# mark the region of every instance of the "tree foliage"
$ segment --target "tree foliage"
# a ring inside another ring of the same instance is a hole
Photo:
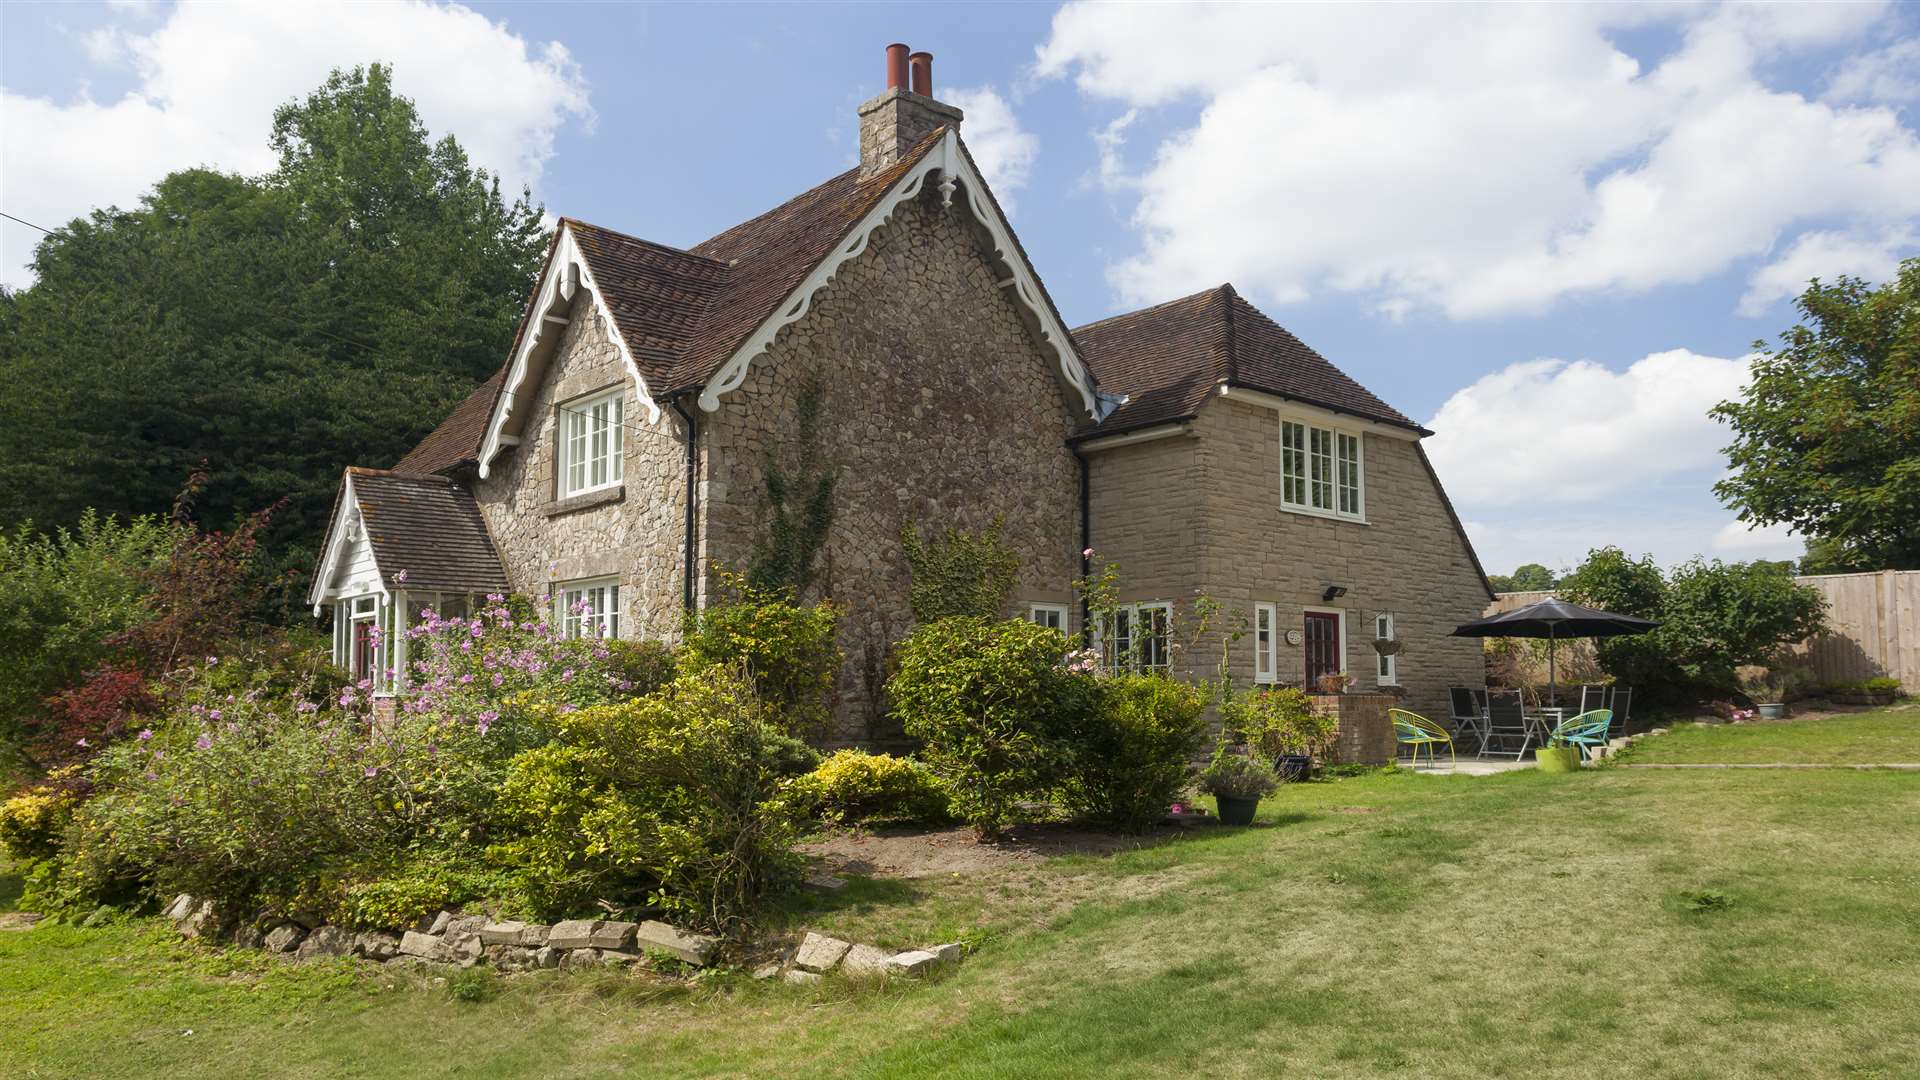
[[[1750,523],[1787,525],[1811,539],[1819,570],[1920,569],[1920,259],[1908,259],[1895,280],[1877,288],[1844,275],[1831,285],[1814,281],[1796,303],[1806,321],[1783,333],[1778,349],[1762,352],[1742,401],[1721,402],[1711,414],[1733,426],[1736,441],[1726,450],[1735,473],[1715,486],[1716,493]]]
[[[543,254],[540,210],[523,197],[508,203],[491,176],[473,167],[451,135],[431,144],[410,100],[394,95],[389,68],[377,66],[333,74],[315,93],[277,109],[269,138],[279,164],[258,178],[193,168],[166,175],[133,209],[101,208],[45,237],[35,253],[36,284],[0,299],[0,357],[12,384],[0,402],[0,525],[73,523],[86,507],[127,517],[165,512],[182,476],[205,460],[215,471],[198,508],[202,519],[220,524],[288,497],[269,542],[281,564],[305,564],[322,529],[341,466],[355,462],[384,466],[397,459],[500,362]]]
[[[1647,634],[1600,639],[1597,644],[1601,664],[1617,681],[1634,687],[1640,704],[1688,706],[1703,696],[1729,693],[1736,687],[1735,668],[1772,663],[1781,648],[1822,631],[1826,603],[1817,590],[1794,582],[1789,565],[1777,562],[1727,563],[1694,559],[1664,575],[1648,556],[1633,560],[1615,547],[1593,550],[1585,562],[1560,582],[1560,591],[1568,600],[1614,612],[1657,619],[1662,625]]]
[[[1553,589],[1557,582],[1552,572],[1542,564],[1530,563],[1518,567],[1510,575],[1490,575],[1488,580],[1496,592],[1544,591]]]

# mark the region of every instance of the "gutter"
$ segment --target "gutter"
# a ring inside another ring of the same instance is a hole
[[[690,614],[696,610],[695,568],[697,560],[696,533],[698,506],[697,482],[699,425],[696,416],[683,407],[684,391],[668,398],[668,405],[681,419],[685,427],[685,499],[686,507],[683,531],[683,609]]]
[[[1080,558],[1081,577],[1083,581],[1090,576],[1091,558],[1086,554],[1091,548],[1090,495],[1090,461],[1078,445],[1068,442],[1068,448],[1078,463],[1079,484]],[[1083,647],[1091,647],[1091,622],[1090,599],[1083,590],[1080,603],[1082,620],[1081,637]]]

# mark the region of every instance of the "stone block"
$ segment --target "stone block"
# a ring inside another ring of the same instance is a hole
[[[810,931],[804,938],[795,954],[793,962],[797,967],[814,972],[829,972],[844,958],[851,948],[851,943]]]
[[[255,924],[245,924],[234,930],[233,943],[240,947],[257,949],[261,947],[265,932]]]
[[[887,962],[888,972],[910,976],[923,976],[931,973],[938,964],[938,957],[932,952],[921,950],[911,950],[891,956]]]
[[[888,974],[888,963],[891,954],[874,946],[863,944],[854,944],[846,953],[840,964],[842,973],[855,978],[867,978],[882,977]]]
[[[191,938],[217,937],[222,931],[227,921],[211,899],[195,903],[189,912],[176,924],[176,928],[183,936]]]
[[[552,927],[544,924],[527,925],[522,931],[519,944],[527,947],[536,948],[547,946]]]
[[[632,939],[633,946],[642,949],[655,949],[663,951],[687,963],[704,966],[710,961],[719,944],[719,939],[709,936],[683,932],[663,922],[648,920],[636,926]]]
[[[550,969],[557,968],[561,961],[563,954],[562,950],[544,946],[533,950],[532,959],[535,967],[543,969]]]
[[[757,980],[765,980],[781,975],[782,965],[779,961],[769,961],[758,966],[752,972],[752,977]]]
[[[593,935],[598,923],[594,920],[570,920],[553,924],[546,944],[556,948],[567,949],[588,948],[593,947]]]
[[[281,953],[293,951],[306,936],[306,931],[292,923],[283,923],[268,931],[262,939],[262,948],[267,952]]]
[[[186,918],[193,910],[195,906],[194,898],[190,894],[182,893],[176,896],[168,905],[163,913],[169,920],[177,923]]]
[[[818,984],[824,977],[820,973],[807,971],[797,968],[789,968],[782,976],[785,982],[798,985]]]
[[[455,917],[451,911],[442,910],[437,914],[424,932],[433,935],[443,934],[449,924]]]
[[[401,941],[395,935],[382,931],[366,931],[355,936],[352,947],[353,954],[375,961],[389,960],[399,954]]]
[[[561,968],[568,970],[579,970],[593,968],[599,966],[601,957],[600,951],[592,948],[577,948],[566,951],[560,962]]]
[[[486,945],[520,945],[528,924],[519,921],[490,922],[481,926],[478,932],[480,940]]]
[[[929,950],[936,958],[936,968],[944,969],[959,965],[965,954],[965,947],[958,943],[950,943],[933,947]]]
[[[324,925],[314,929],[300,942],[296,955],[300,960],[349,955],[354,942],[354,936],[348,931],[338,926]]]
[[[430,934],[410,930],[403,933],[399,946],[399,954],[438,961],[445,961],[450,954],[444,940]]]
[[[600,958],[602,964],[607,967],[624,968],[637,962],[639,957],[631,953],[619,952],[608,950],[602,950]]]
[[[631,948],[638,924],[622,921],[599,921],[594,924],[589,936],[589,945],[593,948],[619,950]]]

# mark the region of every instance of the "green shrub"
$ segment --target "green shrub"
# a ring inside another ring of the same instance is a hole
[[[1899,679],[1888,677],[1877,677],[1865,680],[1863,688],[1870,692],[1880,694],[1899,694],[1902,684]]]
[[[722,574],[733,599],[689,615],[679,654],[681,674],[704,672],[715,667],[742,668],[749,673],[755,691],[774,711],[770,718],[788,733],[807,735],[823,732],[830,717],[833,683],[843,659],[835,640],[837,611],[827,602],[804,607],[780,593],[754,588],[736,575]]]
[[[1063,740],[1084,723],[1098,696],[1092,676],[1067,670],[1068,637],[1019,619],[999,622],[965,616],[918,626],[902,645],[898,670],[887,686],[893,707],[907,734],[924,742],[923,756],[946,786],[954,811],[984,835],[993,835],[1022,816],[1022,802],[1047,797],[1060,779],[1068,756]]]
[[[413,862],[377,872],[377,876],[344,884],[338,904],[323,910],[344,925],[373,929],[405,928],[439,911],[482,900],[514,898],[515,878],[489,865],[482,849],[451,848],[425,852]]]
[[[1311,699],[1303,690],[1291,686],[1232,694],[1221,708],[1225,725],[1246,744],[1253,755],[1268,763],[1288,754],[1321,755],[1337,731],[1338,716],[1319,713],[1312,708]]]
[[[454,970],[447,978],[447,992],[453,1000],[465,1003],[479,1003],[491,1000],[499,994],[502,982],[492,969],[484,965]]]
[[[918,761],[856,750],[841,750],[826,758],[815,770],[790,782],[786,794],[797,810],[839,824],[867,821],[892,820],[927,822],[946,820],[950,815],[946,792],[933,772]]]
[[[965,616],[1000,619],[1017,580],[1019,559],[1000,538],[1005,520],[997,518],[988,529],[976,535],[949,527],[939,539],[924,540],[913,522],[901,526],[902,549],[911,571],[908,603],[917,623],[932,623],[945,618]]]
[[[1059,794],[1069,811],[1129,830],[1142,830],[1158,821],[1186,788],[1191,764],[1206,739],[1206,695],[1200,688],[1156,675],[1123,675],[1100,680],[1097,703],[1070,738],[1070,763]]]
[[[578,912],[602,900],[624,905],[645,901],[685,921],[724,930],[743,917],[760,897],[796,873],[794,817],[777,795],[779,736],[745,674],[720,668],[684,674],[667,687],[645,698],[575,710],[555,710],[547,717],[556,741],[519,754],[499,792],[499,809],[508,834],[489,853],[516,873],[528,904],[542,917]]]
[[[613,639],[603,642],[607,650],[604,666],[620,691],[633,696],[642,696],[652,693],[671,682],[677,673],[677,661],[674,650],[660,641]]]
[[[76,799],[71,794],[52,787],[43,786],[18,793],[0,804],[0,849],[13,859],[22,862],[51,857],[58,852],[61,840],[72,819]]]

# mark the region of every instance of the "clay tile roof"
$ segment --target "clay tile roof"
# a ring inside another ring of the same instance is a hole
[[[852,168],[768,211],[711,238],[685,252],[568,218],[561,219],[574,235],[624,341],[656,398],[705,384],[720,367],[879,202],[894,184],[938,144],[947,129],[943,126],[928,134],[893,166],[866,179]],[[476,458],[506,370],[504,366],[395,466],[402,472],[441,472]]]
[[[1105,391],[1127,394],[1129,400],[1097,427],[1083,427],[1080,438],[1104,435],[1192,417],[1221,384],[1258,390],[1372,420],[1419,431],[1418,425],[1371,393],[1240,296],[1229,284],[1189,296],[1077,328],[1072,332],[1082,356]]]
[[[508,591],[507,578],[475,500],[463,486],[445,477],[354,468],[349,470],[361,515],[381,573],[390,586],[402,570],[409,589],[445,589],[487,593]]]

